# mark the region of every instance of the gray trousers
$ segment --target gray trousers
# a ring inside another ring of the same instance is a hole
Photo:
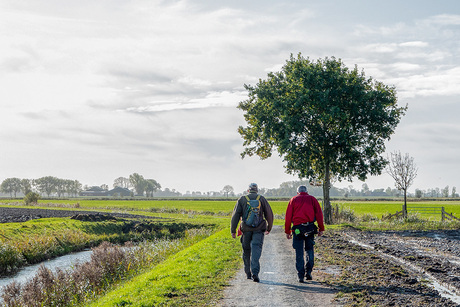
[[[249,231],[242,234],[241,240],[243,251],[243,257],[244,267],[245,273],[249,276],[250,274],[258,276],[260,271],[260,265],[259,261],[261,256],[263,243],[264,239],[264,232],[260,231]]]

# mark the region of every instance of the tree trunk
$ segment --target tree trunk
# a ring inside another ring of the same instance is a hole
[[[403,213],[403,217],[406,218],[407,218],[407,189],[402,190],[404,191],[404,198]]]
[[[330,194],[329,196],[330,188],[330,174],[329,165],[327,162],[325,169],[325,177],[323,183],[323,210],[324,220],[325,224],[329,224],[329,225],[333,223],[332,218],[332,208],[330,202]]]

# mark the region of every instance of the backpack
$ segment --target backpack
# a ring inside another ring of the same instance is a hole
[[[257,227],[262,221],[261,206],[260,199],[260,195],[258,195],[256,199],[252,200],[247,196],[245,196],[245,197],[247,201],[247,207],[246,209],[243,213],[243,222],[247,225],[253,227]]]

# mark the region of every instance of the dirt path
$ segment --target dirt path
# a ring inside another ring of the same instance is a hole
[[[220,306],[311,306],[317,306],[326,307],[339,305],[332,302],[337,291],[325,286],[314,280],[302,284],[298,282],[295,267],[295,255],[291,240],[287,240],[284,235],[283,229],[279,226],[275,226],[272,232],[265,238],[261,260],[260,284],[247,279],[243,269],[238,272],[236,276],[231,282],[230,286],[225,292],[225,298],[221,301]],[[315,269],[312,276],[315,280]]]

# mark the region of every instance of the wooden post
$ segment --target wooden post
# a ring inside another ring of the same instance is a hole
[[[445,211],[443,206],[441,212],[442,217],[442,221],[446,220],[445,219]]]

